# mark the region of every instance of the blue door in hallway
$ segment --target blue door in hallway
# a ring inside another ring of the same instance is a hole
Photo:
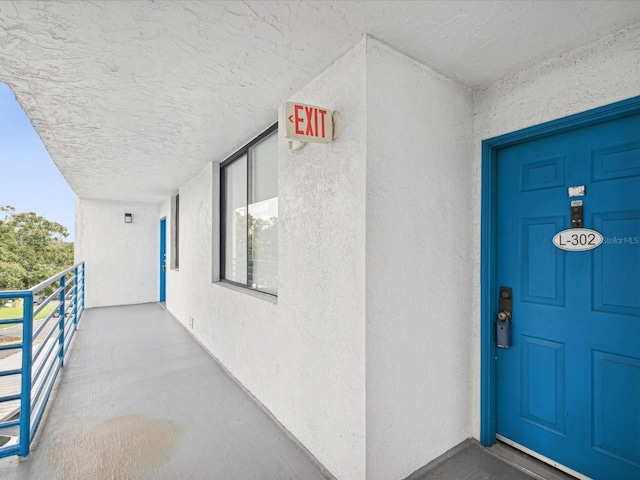
[[[602,480],[640,480],[640,115],[636,114],[504,147],[497,151],[497,286],[512,287],[512,347],[497,349],[497,387],[496,426],[498,435],[591,478]],[[604,236],[603,244],[589,251],[566,251],[556,248],[551,241],[555,234],[571,227],[570,201],[582,200],[584,228],[596,230]],[[586,195],[569,198],[568,187],[585,186]]]
[[[159,277],[160,280],[159,285],[159,302],[165,302],[166,296],[166,218],[162,218],[160,221],[160,255],[159,262],[160,266]]]

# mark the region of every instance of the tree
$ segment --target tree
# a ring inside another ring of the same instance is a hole
[[[61,271],[73,265],[74,259],[73,243],[64,242],[68,235],[66,228],[60,224],[49,220],[33,212],[23,213],[16,213],[15,208],[10,206],[0,206],[0,290],[17,290],[30,288]]]
[[[268,219],[253,216],[248,214],[248,247],[247,251],[249,267],[248,278],[250,284],[256,286],[269,286],[273,287],[277,279],[277,240],[278,218],[274,216]]]

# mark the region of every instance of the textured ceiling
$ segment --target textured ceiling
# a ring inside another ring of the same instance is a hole
[[[430,67],[471,87],[477,87],[640,21],[640,1],[491,1],[383,1],[361,2],[339,1],[223,1],[112,1],[36,2],[23,0],[0,3],[0,80],[11,86],[54,160],[78,197],[156,202],[171,194],[208,161],[219,161],[276,120],[277,107],[356,43],[365,34],[370,34]]]

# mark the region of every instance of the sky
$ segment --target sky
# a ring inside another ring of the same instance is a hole
[[[66,227],[69,233],[68,241],[74,241],[74,207],[75,195],[52,160],[42,142],[8,86],[0,82],[0,205],[10,205],[16,208],[17,212],[34,212],[48,219],[59,223]]]

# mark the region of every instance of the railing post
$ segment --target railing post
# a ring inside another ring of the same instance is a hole
[[[60,286],[61,290],[59,296],[60,305],[59,308],[59,358],[62,366],[64,366],[64,333],[65,317],[64,319],[65,311],[65,276],[63,275],[60,279]]]
[[[77,327],[78,297],[78,280],[79,280],[78,276],[79,272],[77,266],[74,270],[74,276],[73,299],[73,315],[74,331]]]
[[[30,431],[31,415],[32,359],[33,307],[33,292],[26,292],[23,297],[23,320],[22,353],[21,385],[20,408],[20,456],[27,457],[29,453],[31,436]]]

